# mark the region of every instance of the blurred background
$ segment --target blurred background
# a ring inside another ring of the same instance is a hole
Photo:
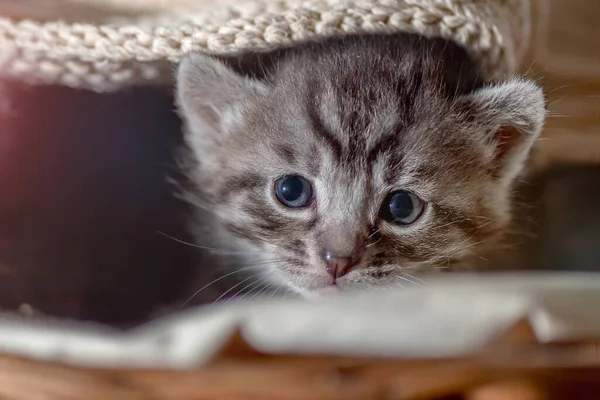
[[[153,310],[174,299],[184,291],[194,272],[194,250],[160,233],[190,241],[183,226],[187,210],[171,193],[173,189],[164,177],[178,178],[173,166],[173,150],[181,143],[180,122],[174,112],[170,93],[155,89],[135,89],[104,95],[61,87],[30,87],[17,83],[3,82],[0,86],[0,131],[0,308],[15,309],[25,302],[42,312],[60,316],[124,325],[142,322]],[[509,267],[523,269],[600,270],[600,146],[600,14],[600,2],[583,0],[551,0],[550,37],[532,72],[547,88],[551,112],[546,129],[533,157],[531,173],[519,186],[517,214],[519,226]]]

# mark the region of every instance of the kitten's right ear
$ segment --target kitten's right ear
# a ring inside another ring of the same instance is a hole
[[[221,133],[223,124],[226,120],[227,116],[238,111],[248,95],[261,91],[265,87],[262,83],[238,74],[222,62],[213,57],[197,53],[191,53],[180,62],[177,73],[176,102],[182,117],[188,125],[193,134],[209,136]]]
[[[476,119],[479,125],[479,139],[486,158],[489,162],[491,175],[496,176],[506,183],[512,182],[521,171],[533,145],[540,133],[544,124],[546,116],[546,105],[544,92],[538,84],[532,81],[518,78],[513,78],[504,82],[486,86],[460,98],[458,102],[463,104]]]

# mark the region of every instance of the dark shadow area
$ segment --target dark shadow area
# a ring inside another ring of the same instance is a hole
[[[545,270],[600,271],[600,166],[589,165],[569,166],[565,165],[555,167],[532,180],[528,188],[529,204],[528,226],[534,237],[523,245],[520,253],[521,267]]]
[[[138,89],[116,94],[98,94],[59,87],[32,88],[11,84],[7,92],[12,100],[11,112],[3,117],[0,126],[0,257],[0,306],[11,309],[24,302],[43,312],[55,315],[113,323],[125,323],[143,320],[156,305],[173,300],[190,279],[193,270],[191,249],[164,236],[159,231],[189,241],[183,228],[185,206],[172,196],[173,188],[167,181],[167,176],[176,177],[173,165],[173,150],[181,144],[180,121],[174,112],[170,95],[158,90]]]

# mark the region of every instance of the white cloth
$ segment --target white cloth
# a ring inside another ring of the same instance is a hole
[[[537,273],[524,275],[448,275],[431,278],[420,287],[358,293],[311,300],[283,299],[233,303],[202,308],[163,318],[126,333],[122,333],[94,326],[63,321],[36,321],[8,316],[0,317],[0,350],[18,355],[85,366],[187,368],[207,362],[238,330],[250,347],[269,353],[307,353],[333,355],[360,355],[406,357],[440,357],[466,355],[479,349],[517,322],[527,318],[540,342],[600,338],[600,274]]]

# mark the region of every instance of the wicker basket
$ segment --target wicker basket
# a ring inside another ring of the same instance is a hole
[[[114,0],[46,0],[42,3],[34,0],[14,0],[0,3],[0,39],[0,75],[36,83],[53,83],[102,91],[113,90],[136,84],[168,84],[172,77],[171,62],[176,62],[188,51],[202,51],[226,56],[253,51],[265,51],[316,38],[349,33],[400,30],[450,38],[465,46],[478,60],[489,76],[498,78],[528,67],[538,48],[539,32],[544,26],[546,0],[353,0],[302,1],[298,0],[206,0],[200,1],[178,0],[172,2],[129,0],[118,2]]]

